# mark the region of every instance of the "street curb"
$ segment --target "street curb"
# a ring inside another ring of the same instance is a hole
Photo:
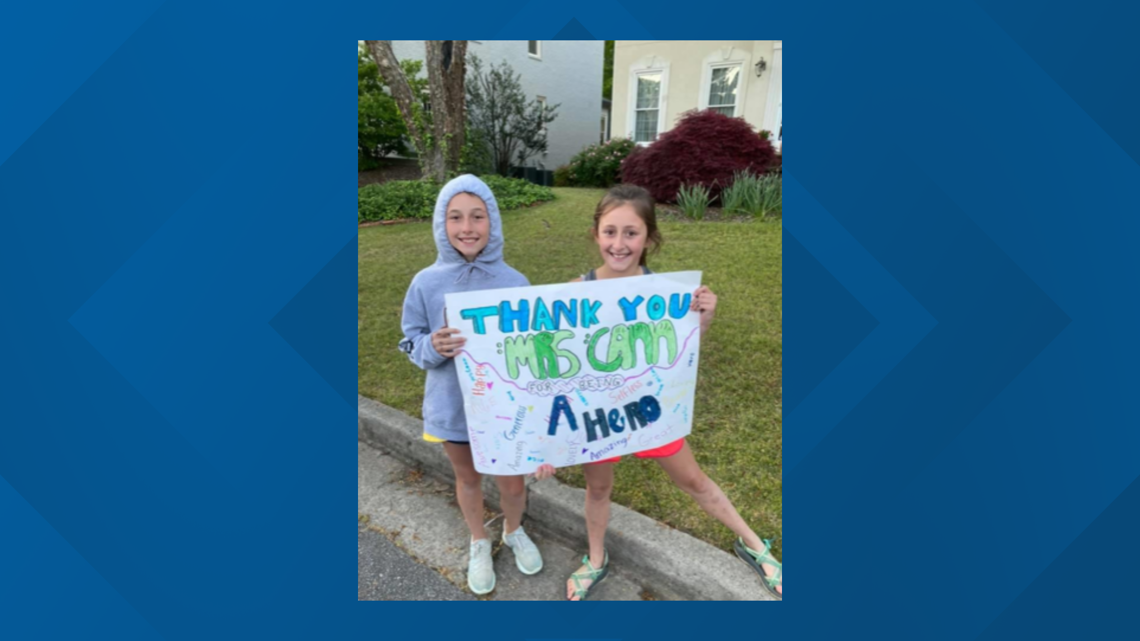
[[[686,600],[772,600],[760,585],[758,576],[735,556],[620,505],[613,504],[606,538],[609,557],[626,571],[641,578],[663,596]],[[440,446],[424,441],[422,421],[373,400],[358,395],[358,438],[368,444],[386,450],[407,463],[418,466],[433,477],[449,483],[454,482],[450,463]],[[567,486],[553,478],[529,484],[527,518],[545,532],[586,549],[587,538],[583,510],[585,490]],[[498,508],[498,490],[492,478],[486,475],[483,485],[486,502]]]
[[[423,425],[422,421],[383,404],[358,395],[358,439],[374,447],[387,451],[407,464],[420,468],[431,477],[451,485],[455,483],[452,467],[441,445],[423,440]],[[496,509],[500,508],[498,487],[491,476],[484,475],[482,485],[485,504]]]

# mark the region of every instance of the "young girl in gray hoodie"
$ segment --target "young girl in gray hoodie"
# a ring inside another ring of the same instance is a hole
[[[464,408],[453,359],[465,342],[458,329],[445,327],[444,295],[448,293],[530,286],[526,278],[502,260],[503,237],[500,214],[494,195],[483,181],[473,175],[462,175],[445,184],[437,198],[432,227],[438,253],[435,263],[419,272],[413,279],[404,301],[402,323],[404,338],[399,345],[415,365],[427,371],[423,406],[424,440],[442,443],[455,472],[457,500],[471,533],[467,586],[477,595],[493,591],[495,579],[491,556],[491,544],[484,531],[481,477],[473,463]],[[527,576],[542,570],[542,557],[521,526],[521,517],[525,507],[525,479],[521,476],[496,476],[504,517],[503,542],[513,550],[518,569]]]

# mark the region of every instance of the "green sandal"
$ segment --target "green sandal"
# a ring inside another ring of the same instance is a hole
[[[739,537],[734,543],[734,548],[737,554],[762,577],[762,584],[769,593],[777,600],[782,600],[782,595],[775,589],[777,585],[782,585],[782,565],[769,553],[771,541],[767,539],[763,540],[765,544],[764,550],[759,552],[747,547]],[[766,564],[776,567],[775,576],[768,576],[763,569],[762,564]]]
[[[582,562],[589,570],[582,572],[576,572],[572,574],[570,578],[574,581],[575,586],[574,595],[578,597],[578,600],[585,600],[588,596],[601,582],[608,574],[608,552],[604,552],[604,558],[602,568],[595,569],[590,562],[588,554],[583,557]],[[583,589],[581,581],[590,579],[591,583],[587,588]]]

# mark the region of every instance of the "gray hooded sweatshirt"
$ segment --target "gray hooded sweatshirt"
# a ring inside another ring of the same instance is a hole
[[[402,320],[403,339],[398,345],[418,367],[427,370],[423,408],[425,432],[441,440],[468,441],[467,425],[453,358],[444,358],[432,345],[431,334],[445,326],[444,295],[448,293],[529,286],[528,280],[520,273],[506,264],[502,259],[503,239],[500,214],[494,195],[483,181],[473,175],[462,175],[447,183],[438,195],[433,218],[433,231],[438,253],[435,263],[421,271],[414,277],[405,298]],[[484,200],[490,223],[490,235],[487,245],[470,264],[461,253],[451,245],[446,233],[446,209],[452,197],[465,191]]]

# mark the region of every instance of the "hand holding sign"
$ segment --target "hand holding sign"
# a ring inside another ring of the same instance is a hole
[[[445,357],[450,358],[454,357],[460,348],[462,348],[466,341],[465,337],[459,336],[461,330],[454,328],[449,328],[445,326],[433,334],[431,338],[433,346],[439,354]]]
[[[537,480],[543,480],[554,476],[556,468],[552,465],[548,463],[544,463],[539,466],[532,475]]]
[[[440,355],[449,358],[453,358],[457,352],[462,347],[465,342],[465,338],[458,336],[461,330],[449,328],[447,320],[447,310],[445,306],[444,311],[444,320],[443,327],[432,334],[431,339],[432,345]]]
[[[708,329],[714,316],[717,300],[716,295],[706,286],[703,285],[694,292],[691,309],[700,312],[700,323],[702,334]]]

